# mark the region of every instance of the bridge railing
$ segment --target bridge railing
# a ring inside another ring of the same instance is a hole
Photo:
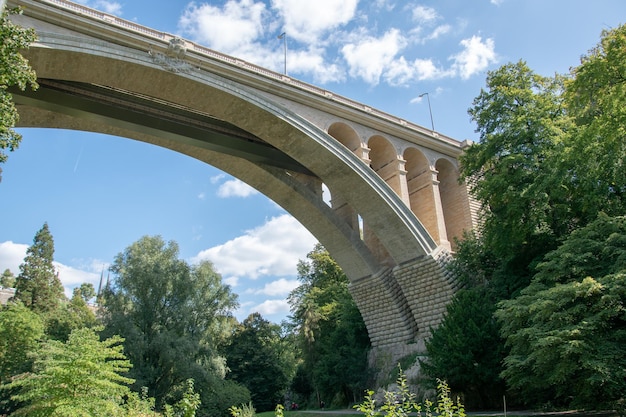
[[[188,47],[198,54],[236,66],[257,74],[292,86],[372,115],[384,120],[433,137],[457,147],[463,145],[459,141],[382,111],[308,83],[292,78],[288,76],[257,65],[228,55],[187,40],[185,40]],[[66,0],[39,0],[45,3],[50,3],[83,15],[142,34],[163,41],[168,41],[176,37],[165,32],[158,31],[118,17]]]

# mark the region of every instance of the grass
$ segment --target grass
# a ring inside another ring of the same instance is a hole
[[[358,415],[362,415],[364,414],[356,410],[338,410],[335,414],[332,409],[324,412],[318,412],[315,410],[309,410],[289,411],[285,410],[284,413],[284,417],[342,417]],[[267,412],[257,413],[255,417],[274,417],[275,415],[273,411],[269,411]]]

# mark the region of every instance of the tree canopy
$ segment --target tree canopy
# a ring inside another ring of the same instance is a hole
[[[298,277],[302,284],[289,295],[289,300],[293,314],[292,320],[296,326],[303,360],[299,367],[294,388],[301,394],[314,394],[315,398],[306,398],[316,404],[323,400],[326,404],[345,405],[360,398],[367,382],[367,356],[370,346],[368,334],[364,322],[348,289],[348,280],[344,273],[326,250],[319,243],[307,256],[308,261],[301,261],[298,266]]]
[[[9,10],[3,7],[0,11],[0,66],[1,70],[0,75],[0,163],[5,162],[8,157],[5,150],[12,151],[18,147],[22,137],[13,129],[17,122],[19,117],[8,88],[15,86],[23,90],[29,87],[37,89],[36,75],[25,58],[21,55],[20,51],[28,47],[36,38],[35,31],[31,29],[26,29],[12,23],[9,18],[10,14],[20,13],[18,9]]]
[[[218,354],[218,348],[229,334],[232,312],[237,304],[236,297],[208,261],[192,266],[178,258],[178,245],[174,242],[166,242],[159,236],[145,236],[117,255],[111,269],[114,274],[114,280],[105,292],[105,333],[111,335],[118,334],[125,338],[125,353],[134,365],[129,375],[136,380],[134,386],[136,390],[143,386],[148,387],[150,395],[155,397],[159,408],[166,402],[175,403],[184,390],[178,390],[190,377],[196,381],[202,400],[203,407],[208,407],[211,384],[218,384],[225,374],[224,358]]]
[[[471,308],[463,309],[465,296],[455,298],[442,325],[434,331],[429,350],[429,364],[446,368],[445,377],[470,366],[476,346],[493,350],[496,342],[506,355],[501,375],[518,399],[534,406],[551,405],[595,408],[615,405],[624,399],[624,317],[623,224],[625,180],[626,141],[624,135],[626,116],[626,25],[603,32],[600,44],[581,59],[581,64],[567,76],[542,77],[536,74],[523,62],[508,64],[488,74],[487,83],[469,111],[478,128],[480,142],[471,146],[462,158],[462,176],[469,182],[472,194],[483,206],[482,226],[460,243],[450,268],[462,278],[469,292],[485,292],[497,305],[495,313],[506,347],[493,338],[493,327],[475,327],[473,338],[464,337],[472,321]],[[447,353],[438,341],[455,339],[454,332],[461,342]],[[446,356],[459,358],[456,364],[446,364]],[[478,374],[472,382],[480,381]]]
[[[283,402],[284,395],[295,368],[295,359],[291,351],[286,348],[280,325],[273,324],[266,320],[258,313],[253,313],[237,326],[225,349],[225,353],[229,370],[228,378],[238,382],[245,386],[250,390],[252,402],[255,409],[259,412],[274,410],[275,406]]]
[[[108,416],[122,415],[122,405],[124,398],[129,392],[128,384],[133,381],[121,375],[130,369],[130,363],[123,355],[122,339],[118,336],[101,341],[94,329],[82,328],[72,332],[67,343],[53,340],[45,341],[36,356],[33,372],[15,379],[5,386],[9,389],[17,389],[18,393],[12,397],[22,405],[11,415],[40,417],[53,416]]]
[[[63,287],[53,264],[54,250],[54,241],[46,222],[36,234],[33,240],[33,244],[28,248],[23,262],[20,266],[20,272],[16,280],[16,289],[15,298],[34,311],[44,313],[50,312],[56,309],[61,301],[65,298]]]
[[[521,397],[539,402],[552,402],[562,406],[587,407],[613,407],[626,393],[626,298],[626,217],[611,217],[601,214],[596,221],[576,231],[558,248],[547,255],[545,262],[540,264],[531,284],[523,290],[519,297],[501,302],[496,315],[502,325],[502,333],[511,351],[505,361],[504,376],[511,387],[520,393]]]

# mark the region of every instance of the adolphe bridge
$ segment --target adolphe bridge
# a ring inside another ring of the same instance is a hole
[[[421,349],[431,327],[439,324],[457,284],[444,267],[454,249],[452,240],[476,224],[478,206],[469,198],[466,186],[458,183],[458,158],[466,144],[317,87],[164,33],[64,0],[8,0],[8,7],[21,6],[24,14],[11,17],[18,24],[36,29],[38,40],[24,53],[36,72],[40,86],[37,91],[13,91],[20,115],[19,126],[72,129],[96,132],[142,141],[179,152],[207,163],[251,185],[288,211],[321,242],[351,280],[350,289],[365,321],[373,347],[394,352],[395,357]],[[322,197],[322,184],[330,191],[330,205]]]

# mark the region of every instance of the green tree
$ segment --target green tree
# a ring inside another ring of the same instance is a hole
[[[14,288],[16,279],[13,273],[10,269],[7,268],[2,274],[2,276],[0,276],[0,286],[4,287],[5,288]]]
[[[39,341],[44,337],[44,330],[43,323],[40,316],[28,309],[21,302],[11,302],[0,309],[0,383],[6,382],[10,377],[30,370],[32,362],[29,355],[37,349]]]
[[[0,384],[6,384],[15,376],[32,370],[32,355],[38,350],[40,341],[44,336],[44,325],[40,316],[24,306],[21,302],[11,302],[0,308]],[[16,390],[0,389],[0,415],[7,415],[16,409],[16,404],[10,398]]]
[[[501,302],[496,315],[502,325],[502,333],[510,350],[505,362],[503,374],[510,386],[531,404],[551,403],[559,406],[592,408],[613,407],[626,397],[626,217],[610,217],[601,214],[596,221],[576,231],[558,248],[546,256],[546,261],[540,264],[531,284],[517,298]]]
[[[463,179],[470,180],[472,194],[484,207],[481,232],[484,243],[507,271],[502,274],[510,280],[514,275],[519,282],[512,290],[516,290],[526,285],[532,273],[528,268],[549,250],[555,247],[559,239],[571,231],[573,227],[568,220],[570,207],[559,177],[551,169],[557,160],[562,140],[572,123],[565,110],[562,94],[564,80],[561,76],[543,77],[532,72],[525,63],[521,61],[515,64],[508,64],[488,74],[486,87],[474,101],[469,113],[477,125],[477,130],[480,134],[480,142],[471,146],[461,158],[462,174]]]
[[[54,248],[54,242],[47,223],[36,233],[32,245],[28,248],[24,262],[20,266],[20,273],[16,280],[16,291],[15,298],[34,311],[40,313],[48,313],[58,308],[60,302],[65,299],[63,287],[53,264]]]
[[[130,368],[131,364],[124,356],[122,343],[123,339],[118,336],[101,341],[95,330],[84,328],[73,331],[66,343],[50,340],[45,342],[38,353],[34,365],[34,371],[7,384],[6,388],[20,390],[12,398],[20,402],[21,407],[11,415],[16,416],[121,416],[123,399],[129,392],[128,385],[133,381],[123,376]]]
[[[626,125],[626,24],[614,29],[603,31],[600,43],[580,59],[582,64],[572,70],[572,78],[567,84],[566,95],[568,110],[575,119],[577,128],[572,131],[572,138],[567,141],[563,159],[566,164],[565,169],[571,174],[568,186],[577,188],[576,197],[573,204],[585,224],[595,219],[598,212],[602,211],[610,215],[622,215],[626,207]]]
[[[367,381],[367,353],[371,347],[364,322],[348,289],[349,281],[343,272],[325,249],[319,244],[307,255],[308,261],[301,261],[298,266],[298,278],[303,283],[290,294],[289,300],[293,314],[293,320],[299,335],[303,361],[298,372],[298,386],[306,389],[307,384],[311,386],[316,395],[315,402],[323,401],[328,404],[345,405],[360,398]]]
[[[31,29],[25,29],[12,23],[9,18],[10,14],[20,13],[18,9],[8,10],[3,7],[0,16],[0,67],[3,71],[0,71],[0,164],[6,161],[8,157],[4,149],[12,151],[18,147],[22,136],[13,130],[19,117],[8,88],[15,86],[23,90],[29,87],[37,89],[36,75],[20,52],[36,40],[35,31]]]
[[[86,302],[80,288],[75,288],[72,297],[69,301],[64,301],[53,311],[46,314],[46,333],[49,338],[62,341],[66,341],[72,331],[84,327],[93,327],[97,325],[98,321],[94,312]],[[91,284],[82,284],[86,286],[88,292],[90,287],[93,292],[93,287]]]
[[[503,343],[500,338],[500,327],[493,316],[496,309],[495,301],[490,289],[484,286],[478,286],[460,290],[448,306],[446,315],[440,326],[433,330],[431,338],[426,342],[427,359],[420,362],[424,374],[435,387],[438,379],[445,379],[452,390],[463,395],[465,404],[475,409],[491,409],[499,407],[505,390],[504,380],[499,375],[502,370],[501,365],[505,355]]]
[[[195,379],[204,408],[210,406],[211,385],[224,378],[225,370],[224,361],[217,350],[229,333],[229,326],[232,311],[237,304],[235,294],[221,281],[221,277],[207,261],[191,267],[178,257],[178,245],[174,242],[165,243],[161,237],[150,237],[146,236],[134,243],[116,257],[111,269],[115,276],[112,284],[105,292],[105,312],[104,319],[107,334],[121,334],[126,340],[125,351],[134,366],[130,374],[136,381],[134,387],[148,386],[150,394],[156,398],[158,409],[166,402],[173,404],[181,397],[167,397],[168,393],[190,378]]]
[[[235,330],[233,335],[225,349],[225,354],[229,371],[228,378],[236,381],[248,388],[255,408],[259,412],[272,411],[278,403],[282,403],[283,395],[288,386],[293,367],[293,357],[284,357],[283,352],[283,340],[280,326],[266,320],[258,313],[252,313]],[[284,362],[291,359],[289,363]]]

